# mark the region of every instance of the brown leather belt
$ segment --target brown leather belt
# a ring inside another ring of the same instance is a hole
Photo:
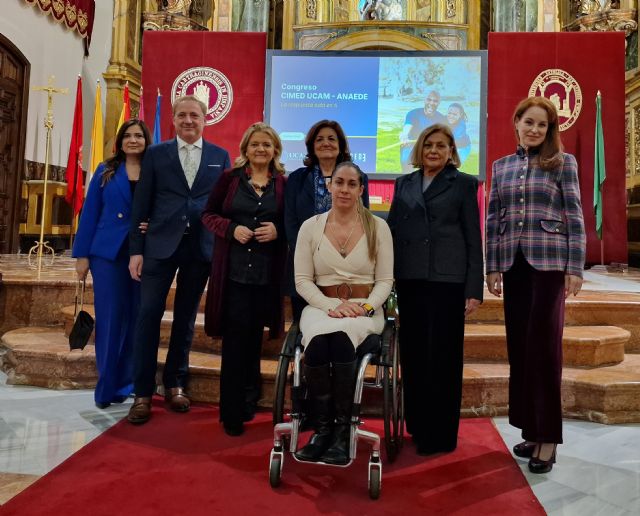
[[[353,284],[343,283],[338,285],[324,286],[317,286],[323,292],[325,296],[335,298],[346,299],[359,298],[364,299],[368,297],[373,288],[373,284]]]

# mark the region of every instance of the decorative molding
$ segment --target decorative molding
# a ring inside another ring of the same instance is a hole
[[[625,135],[624,133],[625,140],[625,166],[626,178],[631,176],[631,151],[630,147],[631,143],[631,117],[629,112],[625,112]]]
[[[306,7],[306,17],[310,19],[316,20],[317,18],[317,0],[307,0]]]
[[[336,38],[338,34],[335,32],[326,32],[328,33],[317,34],[313,34],[301,35],[299,41],[298,50],[315,50],[323,48],[326,44],[329,41]]]
[[[449,18],[454,18],[456,15],[456,0],[447,0],[446,5],[446,17]]]
[[[460,50],[463,48],[462,43],[462,38],[458,35],[445,34],[430,32],[422,32],[420,37],[428,41],[431,46],[441,50]]]
[[[637,16],[637,11],[634,9],[610,9],[608,10],[599,10],[587,15],[581,16],[569,24],[565,28],[566,31],[597,32],[608,32],[613,31],[620,32],[624,32],[626,37],[638,29]]]
[[[633,148],[634,156],[640,156],[640,106],[634,106],[633,109]],[[636,175],[640,174],[640,159],[636,159],[632,175]]]

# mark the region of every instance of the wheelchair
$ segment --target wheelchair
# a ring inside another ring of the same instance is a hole
[[[393,294],[386,303],[386,320],[382,335],[369,335],[357,350],[358,366],[351,419],[349,462],[345,465],[334,465],[319,461],[313,463],[338,467],[347,467],[355,460],[358,440],[362,440],[372,446],[368,466],[368,489],[370,498],[377,499],[380,495],[382,475],[382,463],[380,455],[381,441],[379,434],[358,428],[364,423],[360,418],[363,389],[371,389],[374,396],[381,391],[382,409],[384,428],[384,443],[387,460],[393,463],[402,446],[404,427],[403,391],[397,339],[397,307]],[[270,454],[269,479],[271,487],[276,488],[280,485],[285,451],[289,451],[296,461],[301,462],[296,456],[300,433],[308,428],[312,416],[307,409],[306,388],[302,372],[303,349],[301,343],[302,336],[298,326],[295,322],[288,331],[280,354],[276,373],[273,409],[274,444]],[[290,386],[290,404],[289,420],[285,422],[287,386]],[[369,365],[376,369],[373,377],[366,375]]]

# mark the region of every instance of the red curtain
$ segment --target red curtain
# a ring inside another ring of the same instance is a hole
[[[573,154],[578,162],[582,203],[587,233],[587,264],[600,263],[600,241],[596,236],[593,203],[593,186],[596,108],[595,98],[598,90],[602,91],[602,112],[607,176],[603,189],[603,242],[605,263],[616,262],[627,263],[627,238],[625,172],[625,33],[591,33],[489,33],[488,54],[489,58],[488,95],[487,180],[490,181],[491,163],[500,157],[515,152],[516,146],[512,116],[518,102],[529,95],[530,88],[539,76],[571,76],[547,87],[545,96],[555,95],[558,102],[568,101],[567,107],[576,121],[560,134],[566,151]],[[578,84],[581,94],[581,109],[576,118],[577,88],[563,89],[572,84],[571,77]]]
[[[29,4],[38,6],[42,11],[51,15],[58,21],[64,23],[68,28],[76,30],[81,36],[86,38],[90,42],[94,20],[95,8],[95,0],[24,0]]]

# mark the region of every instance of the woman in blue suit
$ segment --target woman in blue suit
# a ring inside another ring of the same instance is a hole
[[[128,242],[132,197],[140,174],[142,157],[151,140],[149,131],[143,121],[133,119],[123,123],[116,136],[116,154],[99,165],[90,183],[73,248],[78,278],[83,281],[90,269],[93,280],[95,319],[95,351],[99,377],[94,396],[96,407],[104,409],[114,402],[122,403],[132,391],[132,362],[131,357],[133,337],[139,302],[139,282],[133,280],[129,273],[129,255]]]
[[[285,205],[284,222],[289,251],[287,283],[287,294],[291,296],[293,320],[299,321],[301,313],[307,303],[297,294],[294,283],[293,259],[298,232],[303,222],[315,215],[327,212],[331,207],[331,196],[327,185],[338,163],[352,160],[346,136],[339,123],[332,120],[320,120],[310,128],[305,138],[307,154],[303,162],[304,166],[291,173],[288,178],[285,193]],[[362,200],[365,207],[369,208],[368,179],[365,173]]]

